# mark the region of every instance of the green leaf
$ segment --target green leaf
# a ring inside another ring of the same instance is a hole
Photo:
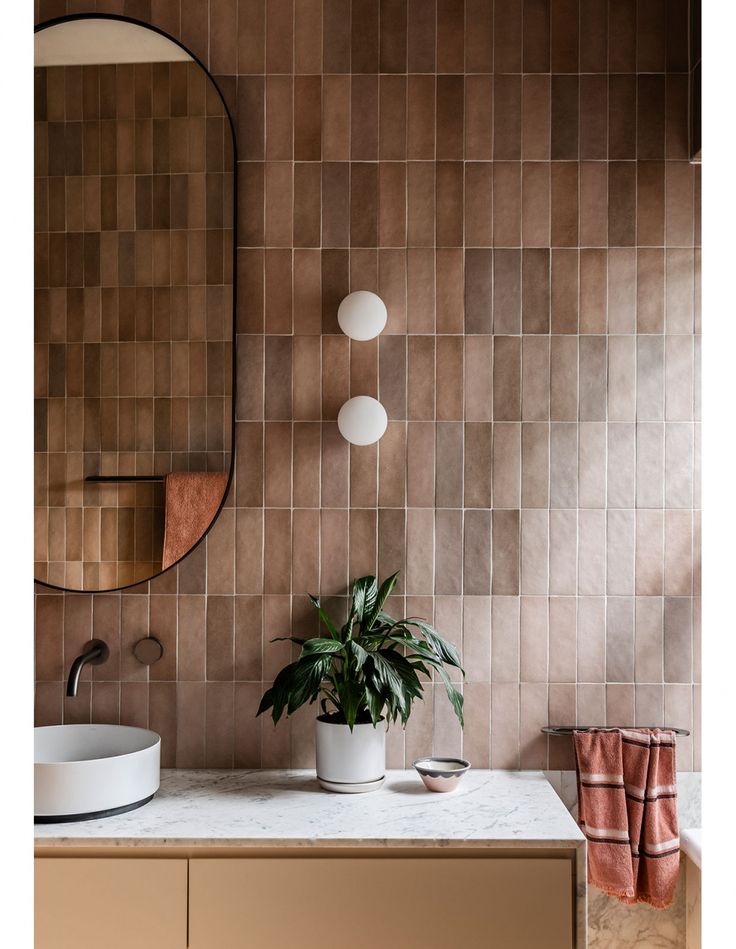
[[[321,684],[331,661],[330,656],[318,655],[312,655],[301,658],[296,664],[292,677],[292,685],[288,700],[288,714],[292,714],[304,704],[315,700],[319,692]]]
[[[348,619],[341,629],[340,638],[342,643],[348,642],[352,637],[352,633],[356,615],[354,609],[352,609]]]
[[[361,708],[365,705],[366,695],[364,686],[353,679],[348,679],[338,684],[338,697],[340,701],[340,708],[347,724],[352,731]]]
[[[321,700],[320,704],[323,714],[327,714],[326,702],[329,701],[333,704],[334,708],[339,710],[339,700],[334,692],[323,687],[322,692],[325,697]]]
[[[452,705],[456,715],[460,723],[461,727],[464,727],[463,707],[463,695],[453,686],[447,673],[443,667],[438,665],[437,669],[444,683],[448,697]]]
[[[379,652],[371,652],[369,655],[374,668],[377,681],[387,690],[394,693],[398,693],[402,692],[402,682],[401,677],[395,669],[391,661]]]
[[[385,702],[380,690],[375,687],[372,681],[366,678],[365,685],[365,694],[368,710],[372,721],[374,725],[378,724],[381,718]]]
[[[275,637],[270,640],[270,642],[289,641],[299,645],[303,645],[303,644],[308,641],[303,638],[291,636],[286,636],[282,637]]]
[[[431,679],[431,673],[420,659],[416,659],[413,655],[408,658],[412,667],[419,672]]]
[[[301,656],[302,657],[318,654],[333,654],[341,652],[345,646],[339,641],[318,637],[304,641]]]
[[[274,697],[273,688],[269,688],[264,694],[261,700],[256,716],[257,717],[272,707],[274,703]]]
[[[370,654],[355,640],[352,640],[347,644],[355,660],[355,667],[357,672],[360,672],[364,665]]]
[[[298,663],[294,662],[287,665],[277,675],[272,686],[264,695],[258,710],[257,716],[271,708],[273,721],[277,723],[281,717],[289,701],[289,697],[293,684],[293,676]]]
[[[398,575],[398,571],[385,580],[381,585],[378,591],[374,605],[367,613],[363,627],[366,631],[370,631],[374,623],[379,616],[386,600],[395,586]]]
[[[458,668],[462,670],[460,658],[455,646],[442,637],[430,624],[423,620],[418,618],[413,617],[405,620],[406,623],[417,627],[422,633],[425,639],[432,649],[434,649],[441,661]]]
[[[413,698],[417,697],[422,694],[423,688],[421,683],[418,678],[416,669],[408,659],[392,648],[381,652],[384,658],[391,663],[396,673],[401,680],[404,691]]]
[[[309,593],[308,597],[314,606],[318,611],[320,618],[329,631],[332,638],[338,640],[339,640],[339,635],[336,626],[328,615],[320,605],[320,600]]]
[[[352,594],[352,608],[354,611],[358,622],[362,623],[366,612],[370,612],[373,608],[375,604],[377,593],[376,579],[372,576],[366,576],[354,580]]]

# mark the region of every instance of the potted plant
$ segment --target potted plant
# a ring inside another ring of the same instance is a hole
[[[375,576],[364,577],[354,580],[348,619],[340,629],[321,607],[318,597],[309,596],[326,630],[315,638],[279,637],[271,641],[289,640],[300,646],[299,658],[282,669],[262,698],[257,715],[270,710],[274,722],[321,697],[321,712],[316,721],[316,759],[318,781],[327,789],[346,792],[373,790],[382,784],[385,774],[385,728],[380,724],[399,721],[405,726],[410,716],[413,700],[424,697],[421,676],[431,678],[432,669],[441,677],[458,720],[463,724],[463,696],[451,683],[446,666],[457,668],[464,675],[457,650],[426,621],[416,617],[395,620],[382,609],[399,576],[395,573],[378,586]]]

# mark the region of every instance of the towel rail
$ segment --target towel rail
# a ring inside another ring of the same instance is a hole
[[[85,478],[85,482],[106,483],[148,482],[159,483],[164,482],[164,476],[158,475],[110,475],[106,476],[102,475],[90,475]]]
[[[570,736],[576,731],[589,731],[595,729],[608,729],[612,728],[633,729],[652,729],[669,730],[681,737],[686,737],[690,735],[690,730],[665,725],[653,726],[636,725],[616,726],[588,725],[562,725],[558,726],[545,726],[541,728],[541,732],[548,735],[557,736]]]

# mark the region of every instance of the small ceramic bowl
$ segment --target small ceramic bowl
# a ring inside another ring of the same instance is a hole
[[[462,777],[471,767],[470,763],[464,759],[443,757],[426,757],[417,759],[413,763],[414,767],[420,775],[425,786],[429,791],[440,792],[449,792],[454,790],[458,785]]]

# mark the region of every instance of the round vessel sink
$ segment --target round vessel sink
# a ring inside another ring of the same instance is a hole
[[[36,823],[53,823],[86,820],[118,814],[141,806],[151,800],[160,784],[160,735],[145,729],[119,725],[78,724],[38,727],[34,728],[34,814]]]

